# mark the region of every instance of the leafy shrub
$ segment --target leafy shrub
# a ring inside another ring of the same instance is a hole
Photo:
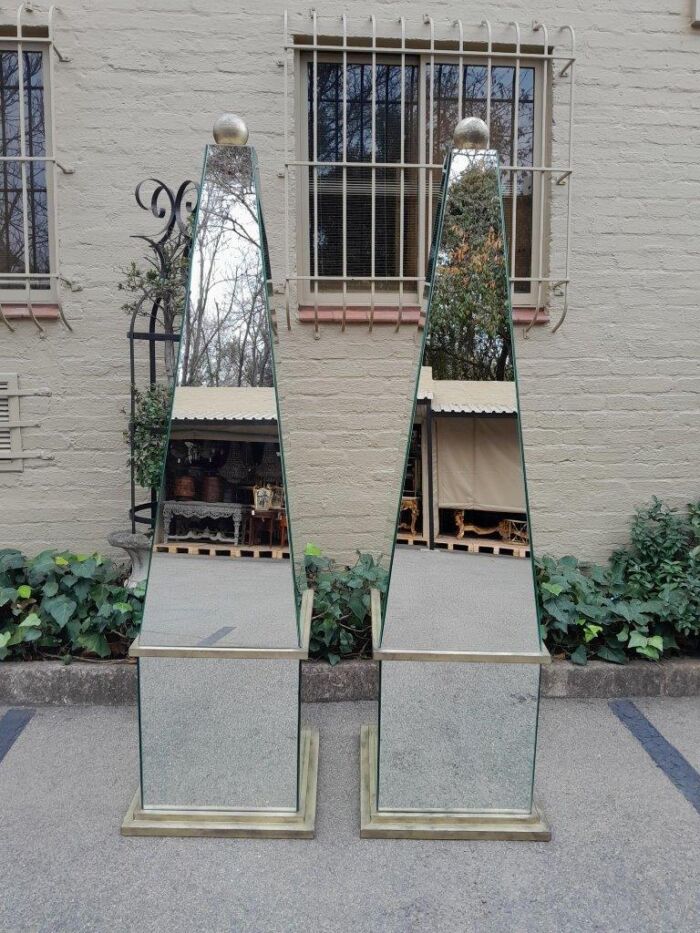
[[[143,610],[143,587],[131,591],[122,586],[124,572],[116,563],[99,555],[79,555],[48,550],[29,560],[17,549],[0,550],[0,659],[29,659],[39,657],[62,657],[67,659],[72,655],[95,655],[102,658],[125,654],[128,646],[138,632]]]
[[[622,664],[635,655],[656,661],[666,653],[680,650],[690,654],[700,649],[700,503],[688,505],[686,513],[678,513],[655,498],[649,507],[638,509],[632,521],[630,545],[614,552],[607,566],[586,565],[569,556],[557,560],[544,556],[536,565],[543,636],[553,653],[565,653],[574,663],[585,664],[591,657]]]
[[[130,460],[134,466],[135,479],[138,485],[146,489],[157,489],[160,485],[167,440],[171,398],[171,388],[166,385],[157,383],[142,391],[135,389],[135,408],[133,424],[133,448]],[[130,444],[130,434],[128,430],[124,432],[125,441]]]
[[[697,646],[700,635],[700,501],[687,506],[687,513],[680,513],[668,507],[655,498],[648,508],[638,510],[632,521],[630,546],[612,553],[611,564],[616,577],[624,580],[630,595],[641,600],[661,601],[663,607],[659,615],[677,636]]]
[[[371,607],[370,591],[374,588],[386,595],[388,583],[388,572],[371,555],[358,553],[358,560],[353,567],[340,566],[330,559],[322,556],[315,548],[309,548],[305,557],[305,569],[308,586],[314,588],[315,592],[310,642],[310,657],[328,660],[331,665],[335,665],[342,659],[371,655]]]

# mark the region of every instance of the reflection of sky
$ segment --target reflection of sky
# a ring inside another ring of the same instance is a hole
[[[221,147],[211,147],[203,183],[192,255],[188,316],[184,337],[185,350],[180,357],[180,384],[223,386],[230,385],[271,384],[260,377],[266,372],[269,344],[257,204],[250,153],[246,150],[225,150]]]
[[[204,180],[204,208],[210,211],[209,216],[205,218],[197,235],[192,266],[193,285],[211,276],[207,295],[196,292],[190,297],[197,305],[204,296],[206,316],[215,313],[215,305],[229,298],[231,285],[240,270],[251,270],[256,274],[260,273],[259,231],[254,193],[239,191],[230,197],[216,185]],[[242,281],[238,295],[241,303],[254,292],[247,283]]]

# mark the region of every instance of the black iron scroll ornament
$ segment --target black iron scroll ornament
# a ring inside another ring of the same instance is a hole
[[[174,263],[181,262],[183,277],[183,290],[185,286],[187,264],[192,242],[192,217],[196,209],[199,190],[197,184],[190,180],[184,180],[175,191],[158,178],[146,178],[135,187],[135,199],[139,207],[163,222],[162,228],[152,235],[138,234],[132,238],[144,240],[153,252],[158,275],[164,280],[169,277]],[[135,341],[148,341],[148,367],[149,386],[155,385],[158,380],[156,345],[160,343],[177,343],[180,338],[178,330],[179,322],[167,306],[164,294],[158,291],[154,300],[143,295],[131,315],[128,334],[130,359],[130,388],[131,394],[129,431],[131,452],[130,497],[130,517],[132,534],[136,532],[137,523],[154,527],[158,500],[158,489],[151,488],[149,502],[136,504],[136,490],[134,460],[134,432],[137,387],[136,378]],[[146,329],[136,331],[136,322],[139,317],[145,318]]]

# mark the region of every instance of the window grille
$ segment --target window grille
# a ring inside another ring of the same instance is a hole
[[[0,118],[2,137],[0,203],[0,318],[10,330],[14,330],[1,306],[20,296],[37,328],[43,330],[33,310],[33,303],[37,298],[57,303],[61,320],[70,327],[64,316],[59,294],[61,278],[59,269],[56,206],[56,170],[70,175],[71,171],[55,158],[55,128],[53,94],[53,75],[54,57],[67,61],[55,46],[53,36],[54,6],[43,17],[30,0],[24,0],[17,12],[14,35],[3,34],[0,38]]]
[[[526,45],[520,25],[513,23],[498,32],[498,42],[488,20],[468,36],[458,20],[437,37],[434,21],[428,15],[408,41],[405,17],[378,39],[376,17],[354,29],[366,38],[350,37],[347,14],[321,28],[314,10],[309,23],[295,16],[293,33],[288,15],[284,14],[286,315],[290,327],[292,305],[312,305],[316,332],[319,328],[319,305],[339,305],[343,330],[352,304],[366,305],[370,330],[382,305],[394,306],[397,329],[405,309],[419,303],[432,223],[437,205],[443,158],[459,118],[472,115],[482,117],[490,127],[491,145],[500,155],[510,259],[512,304],[533,309],[527,331],[536,323],[537,313],[558,298],[562,314],[553,329],[559,328],[566,313],[569,272],[575,45],[572,27],[561,27],[565,51],[554,51],[545,25],[534,23]],[[550,194],[558,185],[567,188],[563,204],[564,223],[553,261],[547,250]],[[557,150],[565,154],[564,164],[554,165],[549,128],[556,111],[558,130]],[[290,230],[290,199],[295,193],[298,225],[294,255]],[[297,103],[295,127],[290,126],[290,102],[296,98]],[[289,140],[295,129],[296,151],[292,157]]]

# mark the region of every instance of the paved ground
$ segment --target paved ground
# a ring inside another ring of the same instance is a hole
[[[555,838],[549,844],[361,840],[358,835],[358,733],[360,724],[375,717],[374,703],[306,706],[305,717],[321,728],[320,798],[316,841],[279,841],[120,838],[117,829],[138,780],[134,708],[49,708],[39,710],[0,764],[0,798],[2,802],[0,931],[48,933],[59,931],[126,931],[175,933],[196,931],[352,933],[492,933],[595,931],[602,933],[695,933],[700,927],[700,815],[602,701],[544,700],[538,777],[539,797],[552,824]],[[700,706],[697,699],[636,700],[638,707],[696,768],[700,766]]]
[[[381,647],[398,649],[504,651],[538,652],[540,648],[531,560],[508,557],[446,551],[409,546],[397,548],[392,569],[392,578]]]
[[[295,600],[292,571],[288,561],[244,559],[229,560],[200,556],[174,555],[156,553],[152,559],[148,581],[144,616],[140,637],[141,645],[172,646],[213,646],[294,647],[298,646]]]

